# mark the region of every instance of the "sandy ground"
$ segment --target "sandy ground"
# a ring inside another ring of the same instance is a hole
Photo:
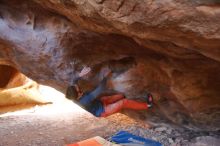
[[[96,136],[100,136],[107,139],[108,138],[119,130],[126,130],[136,135],[155,140],[161,142],[165,146],[205,146],[217,146],[220,142],[220,133],[196,132],[185,129],[175,128],[171,126],[163,124],[163,121],[160,126],[152,127],[146,122],[136,120],[122,114],[116,114],[106,118],[96,118],[72,102],[65,99],[63,94],[55,92],[54,90],[43,89],[42,92],[47,100],[53,102],[52,104],[38,106],[28,105],[21,105],[10,107],[4,107],[0,108],[0,146],[61,146],[79,141]]]
[[[147,129],[149,125],[138,123],[134,120],[126,116],[121,114],[117,114],[108,118],[109,119],[101,118],[97,118],[92,115],[73,103],[65,99],[62,94],[57,94],[60,96],[53,99],[53,104],[41,106],[30,107],[26,105],[21,105],[8,108],[3,108],[0,111],[1,115],[0,116],[0,146],[42,146],[60,146],[93,137],[95,136],[108,137],[113,134],[118,130],[122,129],[121,125],[126,127],[130,127],[133,125],[139,126]],[[47,92],[45,96],[50,96],[55,94],[51,92]],[[19,109],[19,108],[24,110],[14,111]],[[9,111],[13,111],[13,112],[6,112],[6,109]],[[23,109],[24,108],[30,108],[28,109]]]
[[[97,120],[96,118],[92,117],[87,113],[83,111],[79,112],[73,110],[68,112],[47,113],[52,109],[54,105],[49,105],[51,106],[40,107],[29,110],[26,114],[22,113],[15,113],[19,115],[13,115],[1,117],[0,122],[0,128],[1,130],[0,135],[1,139],[0,146],[7,146],[18,145],[22,146],[27,145],[47,145],[51,146],[68,144],[69,143],[83,139],[98,135],[104,135],[109,131],[103,131],[105,125],[106,127],[108,123],[106,120]]]
[[[124,125],[126,127],[131,127],[135,125],[144,128],[148,128],[148,126],[146,125],[136,123],[136,121],[126,116],[121,114],[117,114],[107,119],[101,118],[96,118],[91,115],[77,106],[72,104],[67,104],[62,107],[58,105],[50,105],[39,107],[32,108],[32,109],[15,112],[9,114],[5,114],[1,115],[0,122],[0,135],[1,139],[0,142],[0,146],[15,146],[13,145],[24,146],[28,145],[35,146],[40,146],[38,145],[47,146],[59,146],[71,143],[85,139],[90,138],[95,136],[108,137],[113,134],[118,130],[122,129],[121,125]]]

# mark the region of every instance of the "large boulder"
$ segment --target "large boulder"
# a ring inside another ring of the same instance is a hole
[[[11,1],[3,0],[0,3],[0,44],[1,49],[0,54],[1,60],[9,60],[16,68],[27,76],[40,83],[52,86],[63,92],[84,66],[91,66],[93,70],[87,81],[92,87],[98,84],[96,76],[102,66],[108,64],[110,60],[116,60],[125,57],[134,57],[137,63],[136,66],[121,74],[113,77],[111,80],[111,89],[117,92],[122,92],[129,98],[136,98],[141,99],[146,91],[153,92],[158,110],[170,120],[181,125],[187,126],[192,125],[209,130],[214,130],[219,129],[220,89],[220,18],[219,20],[220,12],[219,2],[212,0],[199,0],[195,1],[181,0],[161,0],[153,1],[141,0],[137,1],[129,0],[61,0],[34,0],[30,1],[12,0]],[[93,69],[97,66],[99,66],[97,70]],[[70,65],[73,61],[74,66]]]

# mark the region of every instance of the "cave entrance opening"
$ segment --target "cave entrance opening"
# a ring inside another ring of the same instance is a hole
[[[83,111],[83,109],[71,101],[65,98],[64,94],[51,87],[47,86],[41,85],[32,80],[23,74],[11,65],[5,64],[0,64],[0,117],[11,115],[21,115],[30,114],[30,112],[34,112],[35,114],[44,115],[56,115],[56,113],[62,113],[74,111],[81,112]],[[46,108],[40,108],[44,106]]]
[[[51,116],[55,118],[57,117],[57,115],[69,113],[75,113],[80,114],[88,112],[86,111],[76,104],[71,101],[67,99],[66,99],[64,94],[51,87],[43,85],[38,85],[37,91],[37,93],[35,88],[34,90],[36,91],[28,91],[31,92],[31,97],[29,96],[23,96],[27,98],[28,99],[24,99],[22,104],[22,102],[18,104],[6,106],[0,106],[0,117],[15,116],[23,115],[21,116],[28,115]],[[26,100],[27,100],[33,100],[37,102],[32,104],[26,102]],[[14,99],[13,103],[17,101]],[[20,98],[17,99],[20,100]],[[71,115],[74,116],[74,115],[75,114]]]

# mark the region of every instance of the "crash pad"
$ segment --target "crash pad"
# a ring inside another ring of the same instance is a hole
[[[162,144],[156,141],[149,139],[144,138],[139,136],[134,135],[126,131],[120,131],[114,135],[110,138],[110,141],[116,143],[120,145],[132,146],[136,145],[134,146],[162,146]]]
[[[89,139],[87,139],[76,143],[70,144],[65,145],[67,146],[121,146],[117,144],[114,144],[108,141],[101,137],[97,136]]]

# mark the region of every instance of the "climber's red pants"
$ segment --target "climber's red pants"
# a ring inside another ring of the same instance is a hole
[[[101,117],[105,117],[118,112],[122,109],[129,109],[140,110],[144,110],[148,109],[148,107],[147,103],[143,102],[134,101],[134,100],[125,99],[124,95],[118,94],[117,95],[109,96],[105,96],[101,98],[101,102],[103,103],[104,107],[104,111],[101,115]]]

